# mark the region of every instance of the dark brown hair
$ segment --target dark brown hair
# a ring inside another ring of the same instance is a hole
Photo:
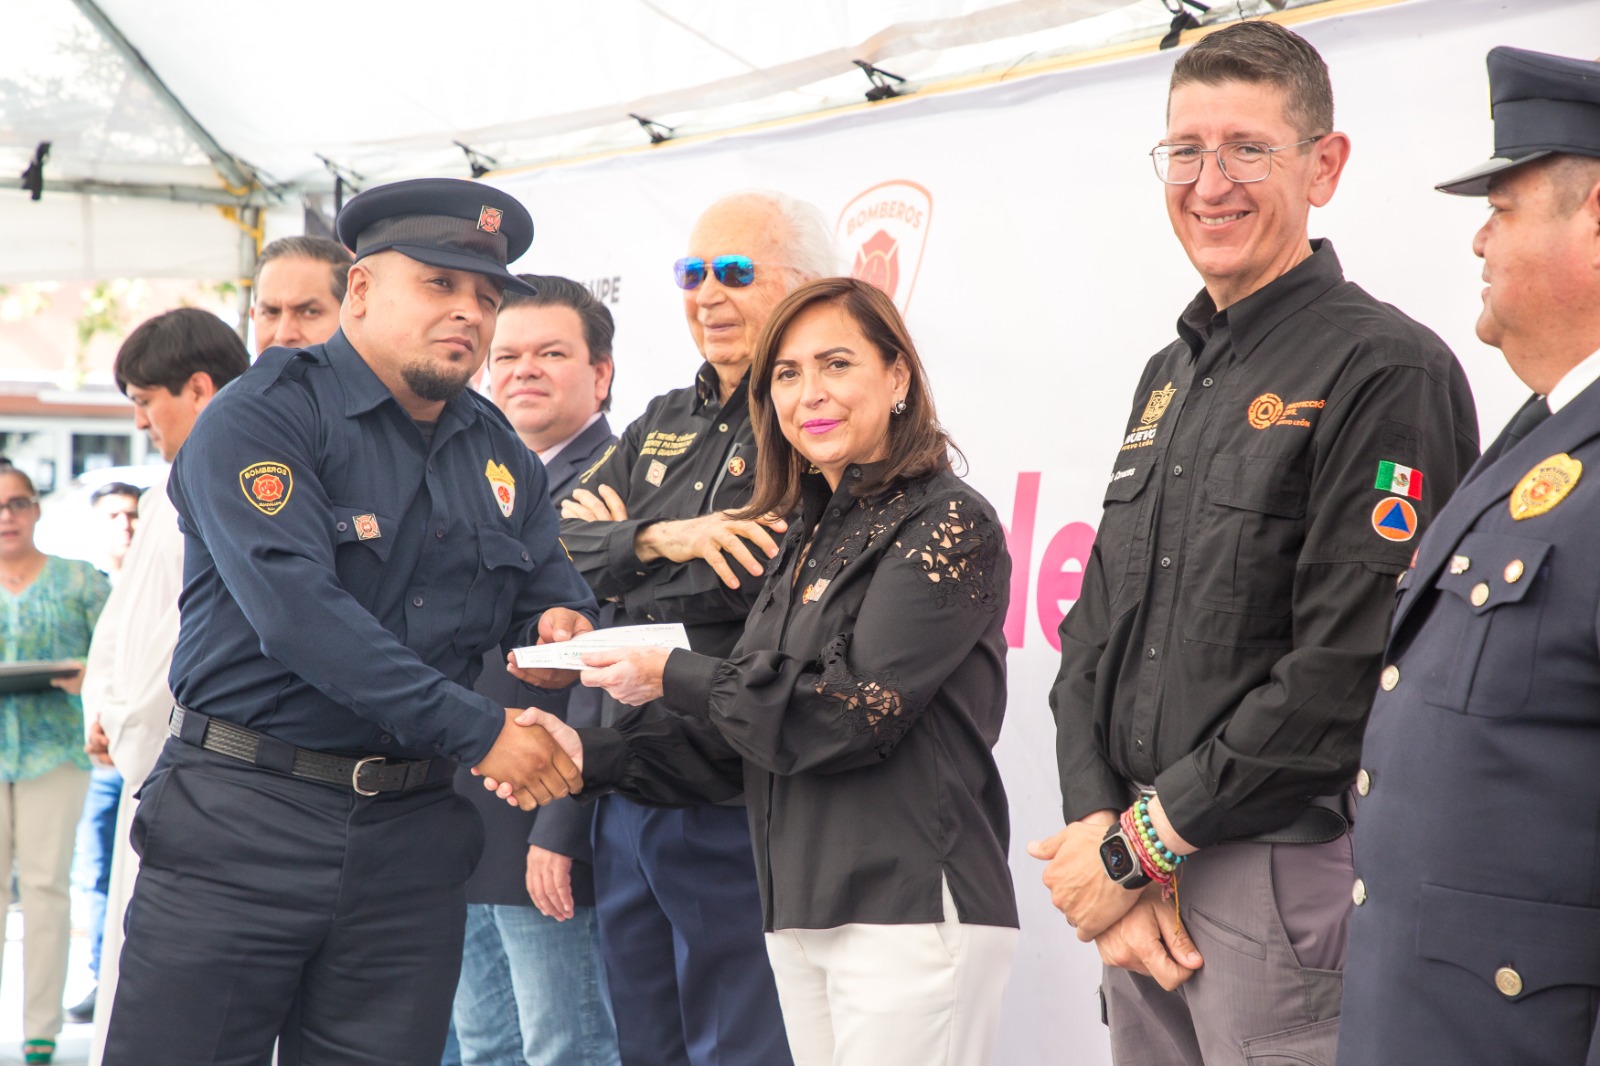
[[[335,241],[325,238],[310,236],[294,236],[274,240],[263,248],[257,261],[253,277],[253,291],[258,289],[262,269],[270,261],[282,258],[302,258],[325,263],[330,267],[330,291],[336,303],[341,303],[347,291],[348,271],[354,260],[350,252]]]
[[[520,307],[565,307],[573,311],[579,318],[591,365],[613,361],[614,320],[609,310],[581,283],[564,277],[521,274],[519,278],[537,288],[537,295],[530,295],[507,288],[498,312],[502,314]],[[605,412],[611,409],[611,385],[600,405],[599,410]],[[616,383],[614,370],[612,386]]]
[[[1271,21],[1251,20],[1230,24],[1205,36],[1176,61],[1171,77],[1169,93],[1188,83],[1215,85],[1230,81],[1275,85],[1285,94],[1285,116],[1304,139],[1333,131],[1334,107],[1328,68],[1318,52],[1300,36]]]
[[[849,316],[878,351],[887,366],[902,356],[909,373],[905,412],[890,416],[887,458],[874,474],[851,488],[856,497],[882,493],[897,480],[921,475],[951,466],[950,452],[960,454],[940,425],[922,364],[902,318],[889,297],[876,287],[854,278],[832,277],[805,283],[786,296],[774,309],[757,342],[749,379],[751,414],[757,449],[753,497],[738,517],[751,518],[770,513],[784,515],[795,511],[801,496],[801,478],[812,466],[783,436],[772,403],[772,373],[788,329],[802,312],[818,306],[835,306]]]

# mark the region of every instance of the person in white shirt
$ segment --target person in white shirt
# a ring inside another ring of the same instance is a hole
[[[142,495],[138,525],[117,583],[96,627],[89,654],[82,696],[91,754],[107,755],[123,778],[106,911],[91,1063],[99,1064],[117,978],[124,912],[137,874],[138,860],[128,843],[128,830],[137,806],[134,798],[156,760],[167,735],[167,720],[173,704],[167,677],[177,637],[184,542],[163,479]],[[113,371],[119,388],[134,402],[136,428],[146,430],[165,461],[171,462],[187,438],[199,414],[221,388],[248,368],[249,356],[240,338],[213,313],[186,307],[157,316],[136,327],[119,350]]]

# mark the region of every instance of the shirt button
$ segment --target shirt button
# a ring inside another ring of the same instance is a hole
[[[1391,664],[1385,667],[1380,676],[1380,685],[1384,691],[1391,691],[1397,686],[1400,679],[1400,672],[1396,665]]]
[[[1202,387],[1209,388],[1214,384],[1212,377],[1205,377],[1202,381]]]
[[[1510,967],[1502,967],[1495,972],[1495,985],[1500,992],[1509,998],[1519,995],[1523,989],[1523,981],[1518,972]]]
[[[723,423],[718,425],[719,432],[728,432],[729,428],[728,424]]]
[[[1136,750],[1142,751],[1144,748],[1144,741],[1141,739],[1136,739],[1135,744]]]
[[[1155,647],[1151,647],[1147,649],[1147,659],[1152,660],[1156,659],[1157,651]]]
[[[1171,558],[1167,556],[1163,556],[1160,561],[1161,568],[1169,568],[1171,565]]]
[[[809,559],[807,563],[808,568],[814,568],[816,565],[816,559]]]
[[[1354,882],[1352,889],[1352,897],[1353,903],[1357,906],[1363,905],[1367,899],[1367,891],[1363,879],[1357,878]]]
[[[1369,771],[1365,769],[1358,770],[1356,781],[1356,789],[1359,795],[1364,797],[1369,794],[1371,787],[1371,775]]]
[[[443,540],[446,535],[444,528],[438,528],[435,533],[436,539]]]
[[[386,745],[392,743],[393,739],[391,735],[387,734],[382,734],[379,739],[379,743]]]
[[[859,467],[852,467],[850,471],[850,476],[854,479],[861,479],[862,473]]]
[[[833,517],[838,517],[842,514],[841,509],[837,508],[833,508],[831,513]]]
[[[412,602],[412,606],[419,608],[423,606],[425,601],[422,596],[418,595],[413,597]]]
[[[1480,607],[1485,605],[1489,597],[1490,592],[1489,585],[1485,582],[1481,582],[1473,586],[1470,595],[1470,602],[1475,607]]]
[[[521,552],[521,557],[523,561],[530,561],[530,554],[525,550]]]
[[[697,491],[703,490],[705,484],[701,481],[694,482],[694,489]]]
[[[1183,468],[1181,464],[1174,466],[1172,472],[1174,477],[1181,477],[1183,473]]]
[[[1515,583],[1525,574],[1525,566],[1522,560],[1518,559],[1514,559],[1504,568],[1504,578],[1507,583]]]
[[[336,530],[339,532],[343,532],[347,531],[348,527],[347,523],[341,521],[336,524]]]

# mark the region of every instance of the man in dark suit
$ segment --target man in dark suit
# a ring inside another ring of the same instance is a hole
[[[1491,214],[1473,241],[1487,284],[1476,332],[1536,394],[1484,454],[1424,536],[1400,592],[1359,773],[1354,885],[1339,1058],[1341,1066],[1483,1063],[1600,1064],[1600,831],[1600,640],[1600,383],[1600,63],[1497,47],[1488,57],[1495,130],[1495,158],[1438,188],[1488,199]]]
[[[461,768],[456,787],[478,807],[486,827],[485,853],[467,887],[468,913],[463,963],[453,1014],[464,1066],[527,1062],[533,1066],[614,1066],[618,1061],[615,1027],[603,972],[595,917],[590,829],[594,806],[565,803],[525,813],[486,792],[482,781]],[[581,285],[566,278],[525,276],[538,295],[508,294],[500,309],[488,362],[490,396],[545,467],[552,504],[569,495],[580,474],[601,460],[615,440],[604,413],[610,406],[614,324],[610,312]],[[489,652],[475,690],[511,706],[539,706],[579,724],[599,725],[600,692],[586,689],[534,690],[509,675],[498,652]]]

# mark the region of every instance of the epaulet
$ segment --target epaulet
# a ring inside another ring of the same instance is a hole
[[[255,373],[262,376],[269,385],[282,381],[302,382],[310,368],[318,364],[319,359],[311,350],[273,347],[260,354],[251,369]]]

